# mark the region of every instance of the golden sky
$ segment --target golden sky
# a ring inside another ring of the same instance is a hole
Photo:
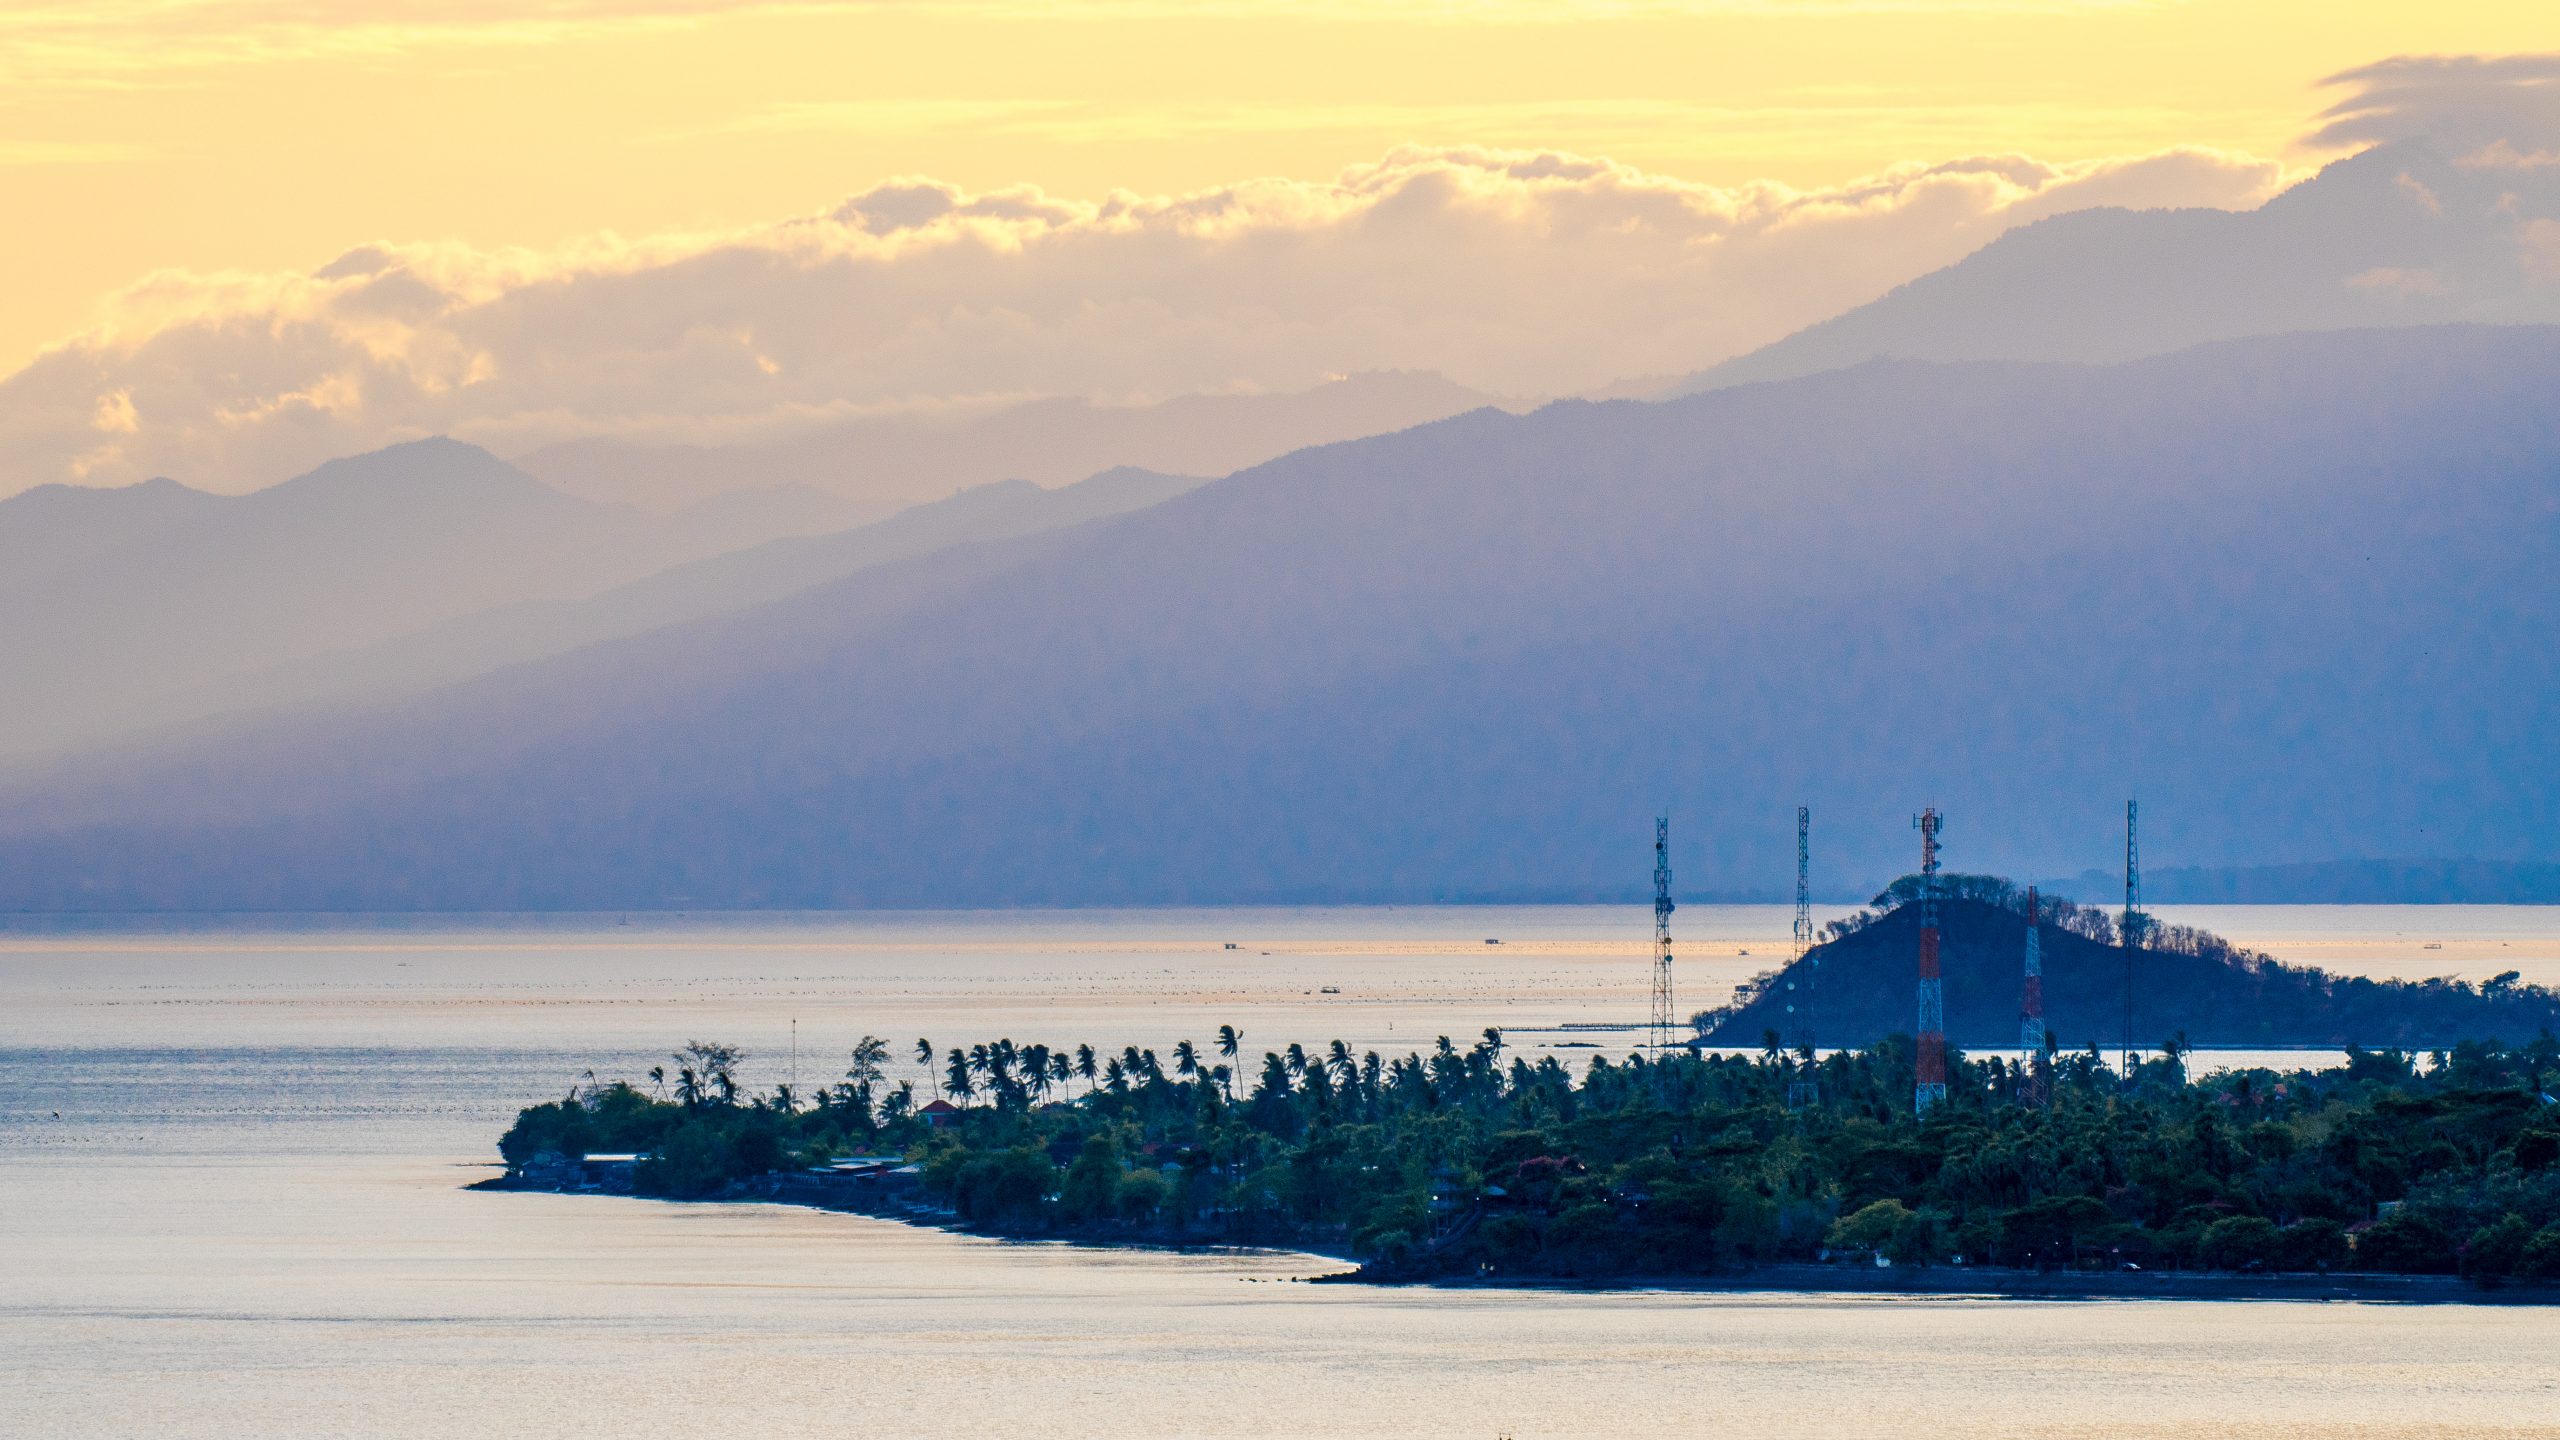
[[[640,0],[335,4],[308,0],[21,0],[0,12],[0,264],[13,279],[0,318],[0,374],[85,325],[99,297],[154,269],[305,269],[368,239],[549,246],[583,234],[731,226],[817,210],[892,175],[928,175],[977,190],[1021,182],[1088,199],[1118,188],[1160,194],[1256,176],[1327,177],[1406,142],[1564,148],[1706,183],[1831,184],[1899,162],[2016,151],[2053,163],[2192,143],[2293,159],[2323,75],[2394,54],[2560,50],[2560,7],[2545,0],[1954,0],[1756,0],[1533,4],[1518,0],[758,4]]]

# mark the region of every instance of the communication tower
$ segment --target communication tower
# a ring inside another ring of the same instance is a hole
[[[1657,817],[1655,848],[1655,926],[1649,1043],[1659,1061],[1672,1045],[1676,1024],[1672,975],[1673,956],[1669,919],[1675,907],[1671,895],[1671,873],[1668,856],[1668,817]]]
[[[2142,907],[2138,837],[2138,802],[2129,798],[2126,813],[2125,878],[2124,906],[2119,929],[2124,959],[2123,992],[2122,1066],[2125,1077],[2130,1079],[2135,1070],[2134,1010],[2136,957],[2144,942],[2148,921]]]
[[[1923,1111],[1945,1099],[1947,1091],[1942,981],[1940,976],[1939,881],[1938,837],[1943,821],[1933,806],[1914,818],[1913,824],[1922,833],[1921,916],[1918,956],[1915,1110]]]
[[[2027,1101],[2041,1105],[2047,1097],[2050,1066],[2046,1051],[2047,1039],[2042,990],[2040,938],[2040,902],[2037,890],[2031,886],[2028,892],[2023,957],[2020,1042],[2025,1052],[2024,1061],[2029,1076]]]
[[[1809,809],[1799,805],[1796,814],[1797,845],[1796,906],[1793,931],[1794,963],[1789,969],[1788,991],[1789,1047],[1795,1052],[1797,1069],[1790,1082],[1787,1102],[1792,1109],[1819,1104],[1818,1082],[1814,1076],[1816,982],[1819,960],[1809,958],[1814,939],[1809,892]]]

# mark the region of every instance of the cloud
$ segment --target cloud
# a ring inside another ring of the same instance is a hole
[[[1832,189],[1703,186],[1568,152],[1406,148],[1322,182],[1255,180],[1185,194],[1067,199],[1026,187],[982,193],[919,177],[880,184],[822,213],[733,232],[591,239],[554,250],[482,250],[456,244],[367,244],[303,274],[160,272],[112,297],[93,327],[0,382],[0,493],[66,477],[113,483],[162,473],[221,489],[252,489],[336,455],[428,433],[453,433],[509,452],[584,433],[714,441],[776,434],[842,414],[1058,393],[1130,401],[1197,391],[1295,390],[1358,369],[1426,369],[1509,396],[1565,393],[1629,375],[1683,373],[1761,344],[1962,256],[2015,224],[2093,204],[2250,206],[2285,180],[2274,163],[2199,149],[2063,166],[2008,155],[1909,166]]]
[[[2417,139],[2431,140],[2450,155],[2470,157],[2483,163],[2527,163],[2560,151],[2560,55],[2473,56],[2400,56],[2333,75],[2321,82],[2324,87],[2347,87],[2353,92],[2321,112],[2321,124],[2305,141],[2314,147],[2339,148]]]

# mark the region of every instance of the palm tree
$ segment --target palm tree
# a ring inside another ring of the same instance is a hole
[[[1066,1052],[1061,1051],[1050,1055],[1049,1064],[1051,1076],[1061,1086],[1068,1085],[1074,1073],[1074,1062]]]
[[[1079,1044],[1076,1050],[1075,1063],[1076,1072],[1085,1080],[1089,1091],[1097,1077],[1097,1064],[1095,1051],[1090,1044]]]
[[[1336,1039],[1330,1043],[1327,1063],[1336,1078],[1337,1088],[1349,1086],[1357,1076],[1357,1065],[1346,1042]]]
[[[918,1064],[924,1067],[936,1098],[940,1098],[941,1091],[939,1081],[934,1075],[935,1049],[930,1039],[919,1038],[916,1042],[914,1051]]]
[[[1220,1053],[1228,1062],[1229,1076],[1233,1075],[1243,1036],[1237,1028],[1230,1024],[1221,1024],[1217,1039],[1217,1046]],[[1228,1082],[1228,1099],[1232,1101],[1232,1077]]]
[[[647,1074],[652,1082],[652,1097],[662,1097],[666,1076],[666,1070],[664,1065],[654,1065]]]
[[[1199,1057],[1197,1047],[1188,1039],[1178,1041],[1174,1049],[1175,1072],[1186,1080],[1199,1074]]]
[[[1127,1087],[1127,1072],[1120,1059],[1114,1058],[1106,1062],[1104,1069],[1104,1077],[1105,1087],[1115,1093],[1124,1092]]]
[[[735,1070],[746,1059],[746,1052],[739,1047],[715,1042],[690,1041],[673,1058],[693,1071],[697,1077],[695,1093],[698,1101],[716,1091],[723,1103],[734,1103],[737,1090]]]
[[[948,1094],[963,1104],[976,1093],[967,1055],[956,1047],[949,1051],[944,1086]]]
[[[1295,1080],[1303,1080],[1308,1070],[1308,1058],[1302,1044],[1292,1043],[1285,1052],[1285,1061],[1289,1075]]]

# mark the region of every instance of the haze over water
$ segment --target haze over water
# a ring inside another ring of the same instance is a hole
[[[466,1192],[513,1109],[596,1074],[635,1077],[688,1037],[747,1043],[757,1086],[787,1077],[795,1016],[804,1086],[831,1080],[860,1033],[964,1045],[985,1039],[1154,1046],[1240,1024],[1250,1057],[1290,1042],[1419,1047],[1500,1024],[1519,1049],[1631,1041],[1625,1032],[1563,1030],[1642,1017],[1644,912],[1628,907],[694,918],[233,922],[12,934],[0,947],[0,1349],[12,1357],[0,1432],[59,1435],[443,1435],[460,1433],[1585,1435],[1657,1430],[1829,1435],[1962,1427],[1975,1434],[2560,1435],[2560,1329],[2535,1309],[2236,1303],[2083,1303],[1387,1290],[1285,1283],[1340,1267],[1318,1256],[1146,1254],[998,1243],[794,1208]],[[2560,911],[2360,908],[2179,913],[2280,954],[2379,973],[2560,973]],[[1682,911],[1684,1003],[1705,1004],[1784,954],[1784,909],[1698,906]]]

